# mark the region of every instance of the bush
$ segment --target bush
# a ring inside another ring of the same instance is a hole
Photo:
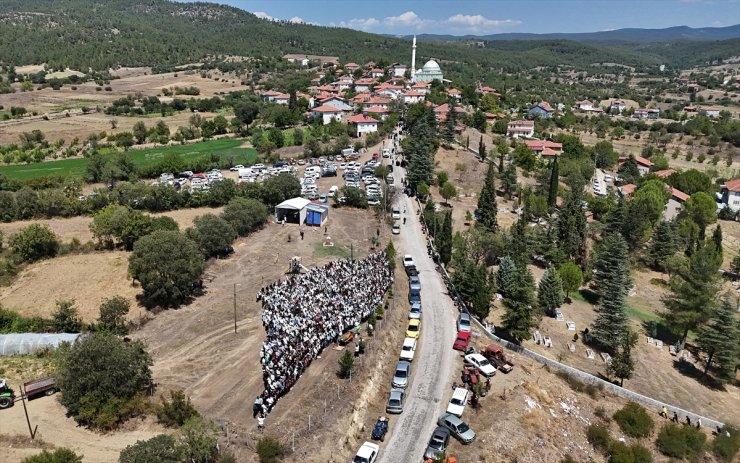
[[[698,455],[704,448],[706,439],[706,435],[700,430],[691,426],[680,426],[672,423],[668,423],[664,425],[659,434],[656,442],[658,449],[666,456],[677,458],[692,458]]]
[[[157,410],[157,416],[160,422],[166,426],[171,427],[182,426],[189,419],[199,415],[198,411],[193,407],[189,399],[182,390],[170,390],[170,402],[162,395],[162,405]]]
[[[354,359],[352,354],[349,349],[345,349],[338,362],[339,366],[338,374],[340,378],[349,378],[351,373],[354,368]]]
[[[631,446],[631,448],[634,460],[634,463],[652,463],[652,456],[649,450],[642,446],[636,444]]]
[[[609,457],[608,459],[609,463],[634,463],[634,457],[631,448],[623,442],[616,441],[612,441],[609,445],[608,451]]]
[[[603,407],[599,406],[595,408],[594,413],[595,416],[606,422],[610,422],[610,417],[608,416],[606,411]]]
[[[209,213],[197,217],[194,221],[194,226],[186,231],[186,236],[196,243],[206,258],[229,255],[232,251],[232,244],[236,236],[236,233],[231,225],[221,217]]]
[[[732,427],[726,426],[715,438],[712,444],[712,451],[720,460],[729,462],[732,461],[740,449],[740,431]]]
[[[216,459],[217,451],[218,431],[215,425],[211,421],[199,416],[190,418],[181,429],[182,441],[185,445],[188,458],[187,460],[193,463],[211,463]]]
[[[653,420],[648,414],[644,407],[634,402],[630,402],[621,409],[615,413],[613,417],[619,425],[621,430],[630,437],[640,438],[649,436],[652,431],[654,424]]]
[[[46,257],[54,257],[59,252],[59,240],[52,230],[46,225],[31,224],[10,237],[9,244],[14,254],[22,261],[33,262]]]
[[[606,453],[608,451],[611,440],[607,429],[604,425],[592,424],[587,428],[587,440],[596,450],[602,453]]]
[[[261,228],[267,221],[269,213],[267,207],[260,201],[254,199],[240,198],[235,198],[228,203],[225,207],[222,216],[234,229],[239,236],[245,236]]]
[[[286,453],[286,448],[280,441],[275,438],[269,436],[260,439],[257,443],[257,451],[260,463],[277,463]]]
[[[56,303],[57,308],[53,314],[53,326],[55,331],[65,333],[79,333],[83,326],[81,318],[79,317],[77,308],[74,306],[75,302],[74,300],[58,300]]]
[[[173,436],[163,434],[154,437],[145,441],[139,441],[126,447],[121,453],[119,457],[119,463],[179,463],[183,461],[184,457],[184,450],[177,442]]]
[[[127,334],[128,330],[126,326],[126,321],[125,317],[128,313],[130,309],[130,302],[121,296],[115,296],[112,298],[106,298],[101,305],[99,310],[100,314],[96,328],[99,331],[109,332],[114,334],[123,335]]]
[[[50,452],[45,450],[40,454],[28,457],[22,460],[22,463],[82,463],[82,456],[79,456],[69,449],[65,448],[60,448]]]
[[[151,383],[151,358],[140,341],[126,342],[108,333],[93,333],[77,341],[74,345],[61,347],[57,352],[57,384],[62,393],[60,401],[78,423],[100,429],[110,429],[126,418],[141,411],[143,406],[135,396]]]

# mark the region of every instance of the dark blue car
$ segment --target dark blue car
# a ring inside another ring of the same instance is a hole
[[[388,420],[384,417],[379,417],[372,432],[372,439],[377,440],[384,441],[385,436],[388,431]]]

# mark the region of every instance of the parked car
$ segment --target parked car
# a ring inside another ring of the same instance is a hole
[[[418,292],[421,288],[420,278],[417,276],[419,275],[409,276],[409,287],[410,291],[414,290]]]
[[[438,454],[445,452],[449,444],[450,432],[446,427],[438,426],[433,432],[424,454],[424,459],[432,459],[436,458]]]
[[[385,436],[388,431],[388,420],[382,416],[378,418],[371,434],[372,440],[377,440],[384,441]]]
[[[399,414],[403,412],[404,405],[405,401],[405,391],[402,389],[395,388],[390,390],[389,396],[386,407],[386,412],[388,413]]]
[[[412,256],[407,254],[408,255],[404,255],[403,259],[403,263],[404,267],[413,266],[415,266],[415,264]]]
[[[421,298],[420,291],[416,290],[411,290],[408,295],[409,303],[420,302],[421,302]]]
[[[380,448],[378,445],[371,442],[365,441],[360,448],[353,459],[353,463],[374,463],[378,460],[378,456]]]
[[[392,219],[395,220],[400,220],[401,218],[401,213],[399,208],[395,207],[393,207],[392,210]]]
[[[490,377],[495,375],[496,369],[485,357],[480,354],[476,353],[465,355],[464,360],[464,364],[473,366],[479,370],[484,376]]]
[[[244,165],[239,164],[230,168],[230,171],[234,171],[235,172],[239,170],[239,169],[243,169],[245,168]]]
[[[401,388],[405,389],[408,385],[411,371],[411,364],[407,361],[399,361],[397,363],[392,381],[392,387],[397,388]]]
[[[469,394],[468,388],[458,387],[454,389],[452,397],[449,403],[446,412],[461,417],[463,413],[468,400]]]
[[[465,352],[469,345],[471,333],[469,332],[458,331],[456,338],[453,344],[453,349]]]
[[[471,326],[470,315],[465,312],[461,312],[458,318],[457,323],[457,327],[458,331],[471,332]]]
[[[400,359],[402,360],[411,362],[414,358],[417,341],[415,338],[405,338],[403,344],[400,354]]]
[[[392,228],[392,234],[397,235],[399,235],[401,231],[400,225],[396,224],[394,224]]]
[[[438,420],[438,425],[447,428],[455,438],[459,440],[464,444],[472,443],[475,440],[476,436],[475,432],[462,420],[458,417],[449,413],[444,413]]]
[[[412,302],[409,312],[408,318],[411,319],[421,319],[421,301],[417,301],[413,303]]]
[[[406,337],[418,338],[420,334],[420,329],[421,321],[417,319],[410,319],[409,322],[406,333]]]

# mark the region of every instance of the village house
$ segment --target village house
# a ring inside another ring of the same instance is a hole
[[[718,118],[720,115],[721,108],[717,107],[701,107],[699,111],[703,114],[710,118]]]
[[[673,174],[677,172],[675,169],[664,169],[666,170],[661,170],[654,172],[655,175],[662,179],[666,179],[669,177]]]
[[[390,66],[390,73],[391,77],[404,77],[407,69],[407,66],[403,64],[399,63],[395,63]]]
[[[576,101],[575,103],[575,107],[580,110],[583,111],[593,111],[594,109],[593,103],[589,100],[584,100],[580,101]]]
[[[624,102],[620,100],[613,100],[610,105],[610,112],[615,113],[615,112],[621,114],[626,108],[626,106]]]
[[[380,107],[384,109],[388,109],[391,102],[390,98],[379,97],[375,96],[370,98],[364,103],[367,108],[374,107]]]
[[[634,156],[637,166],[639,172],[641,176],[646,175],[650,170],[653,165],[651,161],[641,156]],[[618,161],[620,166],[628,159],[628,156],[621,156]]]
[[[404,103],[409,104],[414,104],[423,102],[425,99],[425,94],[412,90],[410,90],[403,94],[403,99]]]
[[[404,90],[404,86],[398,85],[386,84],[384,83],[374,87],[374,91],[377,96],[382,96],[390,98],[394,100],[398,99]]]
[[[441,105],[437,106],[433,109],[435,116],[438,122],[446,121],[448,112],[450,111],[450,104],[445,103]],[[466,113],[465,109],[455,106],[455,110],[458,115],[462,115]]]
[[[353,72],[360,68],[360,65],[357,64],[353,62],[352,62],[345,64],[343,67],[345,70],[351,73],[355,73]]]
[[[525,144],[531,151],[544,157],[557,157],[561,155],[563,151],[563,144],[554,142],[547,140],[525,140]]]
[[[507,132],[506,136],[513,138],[531,138],[534,134],[534,121],[514,120],[516,121],[510,121],[507,125]]]
[[[496,96],[502,96],[495,89],[489,86],[482,86],[477,88],[476,88],[475,92],[482,95],[492,94]]]
[[[719,203],[718,208],[721,208],[725,206],[729,207],[732,211],[736,211],[740,210],[740,179],[733,179],[735,180],[726,181],[721,187],[721,192],[717,193]]]
[[[354,86],[355,92],[360,93],[369,91],[371,86],[377,83],[377,80],[372,78],[361,78],[354,82]]]
[[[462,98],[462,92],[457,89],[454,88],[447,90],[447,96],[454,99],[459,102]]]
[[[281,93],[272,97],[271,97],[270,101],[277,104],[286,105],[286,107],[289,103],[290,98],[290,94],[285,93]]]
[[[659,119],[660,109],[652,109],[638,108],[633,112],[632,117],[634,119]]]
[[[427,94],[431,91],[431,83],[429,82],[416,82],[411,86],[411,90],[417,91],[426,95]]]
[[[389,110],[381,107],[376,106],[364,109],[363,112],[367,115],[377,119],[384,120],[389,116]]]
[[[349,104],[344,99],[337,96],[331,96],[321,100],[317,100],[317,106],[331,106],[341,111],[350,111],[354,108]]]
[[[544,119],[551,118],[554,114],[555,110],[551,107],[549,103],[545,102],[541,102],[536,105],[530,108],[528,112],[528,116],[533,118],[538,117]]]
[[[369,74],[371,78],[382,78],[385,74],[385,73],[382,69],[378,68],[375,68],[371,70]]]
[[[344,116],[344,112],[334,106],[328,105],[323,105],[312,109],[312,116],[315,118],[321,118],[323,125],[329,124],[332,120],[342,121]]]
[[[668,200],[664,209],[663,218],[667,221],[671,221],[675,219],[679,214],[682,208],[683,203],[684,203],[689,199],[689,195],[675,188],[668,186],[667,185],[667,189],[672,193]]]
[[[361,136],[368,133],[377,132],[378,128],[378,122],[377,120],[363,114],[359,114],[348,118],[347,121],[350,124],[354,125],[356,128],[356,136],[360,137]]]
[[[628,184],[622,185],[618,187],[618,191],[621,197],[626,199],[627,198],[631,196],[637,188],[637,185],[629,183],[631,184]]]
[[[324,67],[336,66],[340,63],[338,57],[330,56],[317,55],[295,54],[287,54],[282,57],[286,60],[293,63],[303,63],[305,59],[309,62],[316,62],[320,63]]]

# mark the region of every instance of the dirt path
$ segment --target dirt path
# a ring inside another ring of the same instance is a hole
[[[403,414],[391,429],[389,439],[384,451],[381,451],[379,462],[391,463],[421,461],[428,439],[436,425],[437,418],[445,410],[452,381],[455,375],[456,353],[451,347],[455,337],[455,324],[456,310],[451,300],[445,295],[446,289],[432,261],[427,254],[425,238],[421,231],[420,224],[411,200],[404,196],[401,201],[402,208],[408,210],[407,223],[403,228],[401,238],[401,253],[412,255],[419,271],[422,284],[423,317],[422,322],[421,343],[417,350],[413,364],[413,377],[407,392],[407,397]],[[399,183],[402,173],[395,171]]]

